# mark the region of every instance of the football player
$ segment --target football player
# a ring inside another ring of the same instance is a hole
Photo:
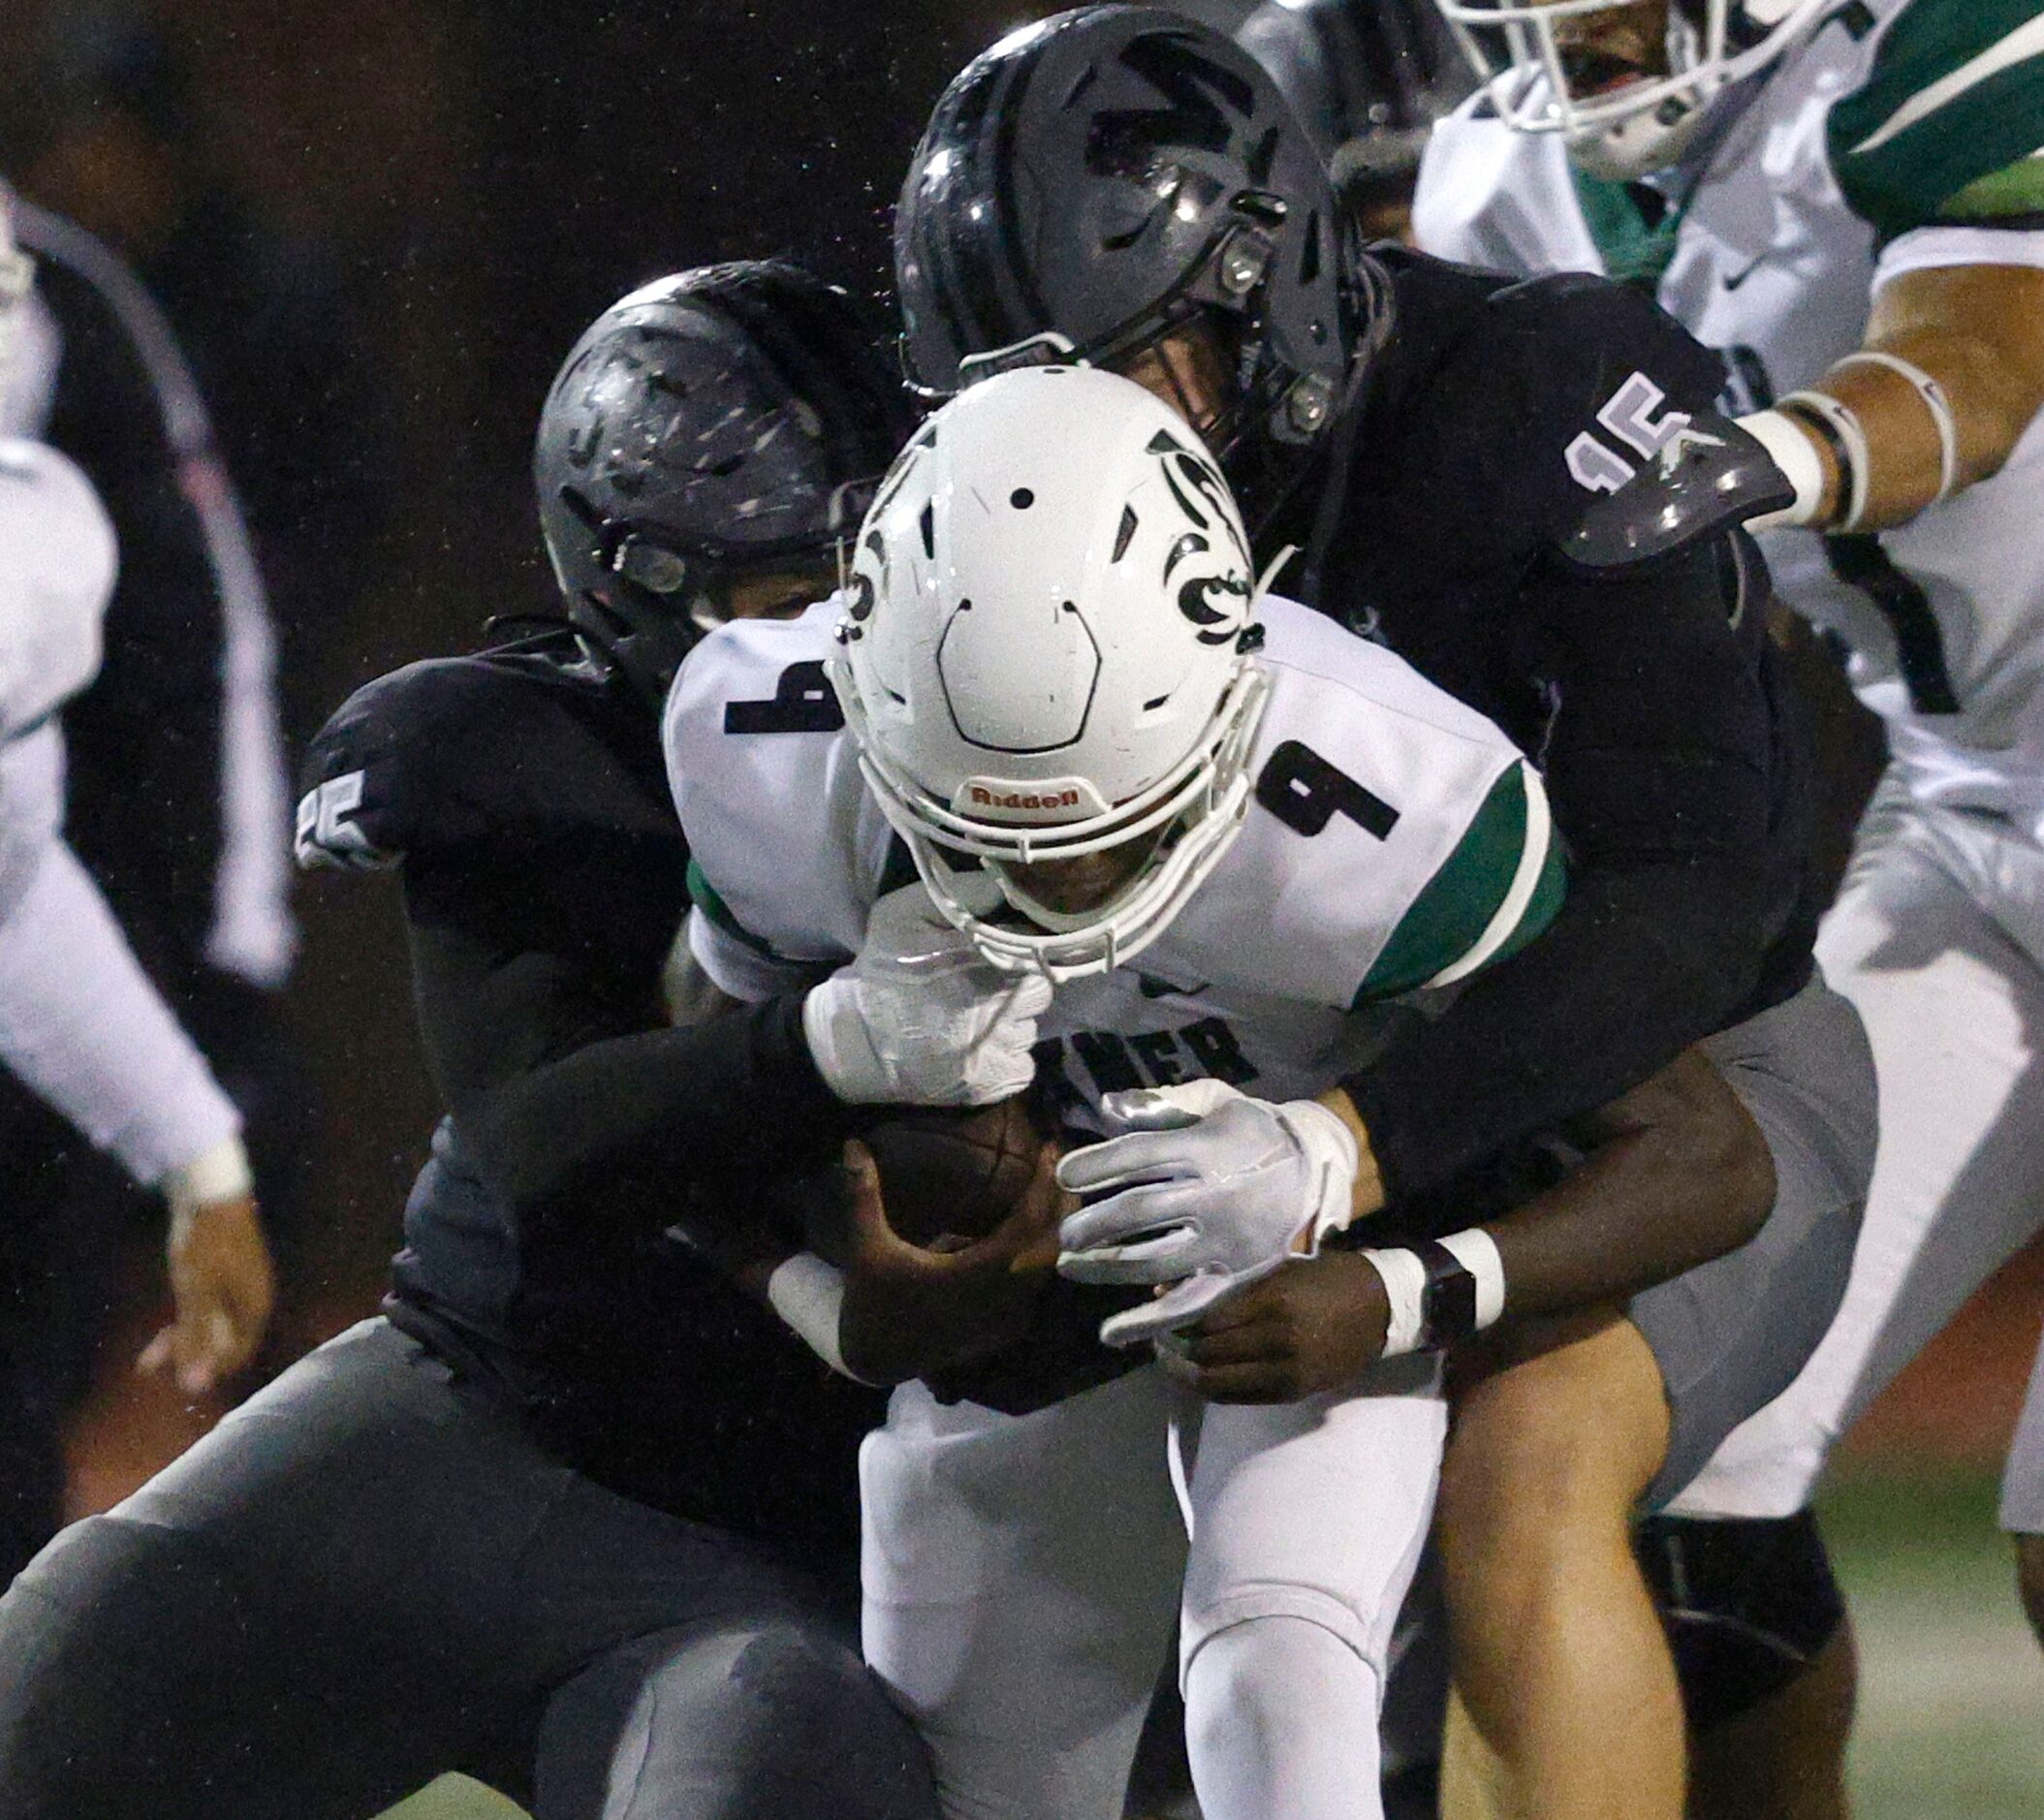
[[[141,1357],[144,1369],[170,1369],[184,1396],[203,1396],[248,1364],[271,1313],[275,1279],[254,1201],[240,1117],[201,1054],[141,968],[107,902],[64,838],[64,745],[58,711],[99,671],[102,621],[118,561],[111,525],[91,485],[69,459],[41,443],[0,438],[0,1062],[145,1186],[161,1187],[170,1206],[169,1276],[177,1313]],[[36,1281],[9,1282],[0,1318],[0,1586],[12,1579],[61,1522],[63,1476],[57,1403],[38,1378],[33,1314],[43,1291]],[[0,392],[5,391],[9,351],[33,280],[33,264],[12,240],[8,193],[0,187]]]
[[[1417,222],[1429,250],[1523,273],[1595,271],[1630,279],[1726,357],[1729,402],[1795,485],[1762,542],[1784,600],[1846,645],[1849,680],[1885,724],[1891,760],[1817,949],[1828,974],[1863,1014],[1879,1070],[1882,1138],[1864,1237],[1839,1321],[1793,1389],[1739,1432],[1676,1505],[1663,1536],[1700,1624],[1727,1601],[1750,1648],[1726,1653],[1692,1716],[1709,1726],[1767,1700],[1702,1761],[1727,1779],[1716,1810],[1744,1814],[1838,1812],[1851,1696],[1851,1644],[1807,1512],[1830,1447],[1918,1348],[2039,1224],[2044,1153],[2035,1137],[2044,1090],[2027,1033],[2044,1011],[2044,856],[2038,845],[2044,781],[2044,539],[2035,517],[2044,455],[2044,6],[1675,0],[1542,9],[1509,0],[1445,0],[1443,9],[1492,59],[1489,87],[1437,132],[1426,158]],[[2001,1517],[2018,1535],[2026,1604],[2044,1615],[2044,1378],[2037,1380],[2011,1459]]]
[[[1765,573],[1738,520],[1792,497],[1771,461],[1711,420],[1720,362],[1641,298],[1593,277],[1516,284],[1384,245],[1358,252],[1340,232],[1323,170],[1263,73],[1219,35],[1133,7],[1085,7],[1011,36],[966,69],[938,104],[906,180],[896,222],[896,262],[911,373],[939,393],[1029,360],[1076,358],[1116,367],[1170,397],[1214,450],[1251,513],[1260,556],[1300,546],[1300,597],[1374,634],[1540,755],[1578,880],[1553,928],[1353,1083],[1363,1170],[1393,1208],[1426,1205],[1479,1160],[1633,1090],[1704,1037],[1721,1032],[1777,1171],[1775,1205],[1762,1239],[1649,1296],[1643,1271],[1464,1394],[1443,1483],[1441,1533],[1461,1688],[1536,1811],[1680,1812],[1684,1741],[1675,1674],[1630,1548],[1630,1518],[1678,1492],[1730,1428],[1779,1391],[1821,1334],[1841,1292],[1871,1151],[1871,1070],[1855,1019],[1812,972],[1805,860],[1808,769],[1797,706],[1764,631]],[[1195,1344],[1194,1365],[1274,1365],[1263,1387],[1337,1382],[1385,1318],[1375,1276],[1335,1258],[1278,1275],[1242,1299],[1255,1330]],[[1535,1239],[1514,1236],[1528,1255],[1597,1267],[1589,1228]],[[1611,1190],[1645,1233],[1660,1194],[1640,1176]],[[1630,1723],[1609,1728],[1611,1689],[1624,1688]],[[1326,1318],[1337,1278],[1354,1318]],[[1621,496],[1611,489],[1643,468],[1650,484]]]
[[[844,964],[907,895],[1017,978],[1054,982],[1036,1051],[1040,1088],[1078,1130],[1158,1127],[1064,1159],[1065,1184],[1083,1192],[1136,1178],[1177,1155],[1192,1116],[1228,1135],[1226,1239],[1179,1290],[1111,1316],[1109,1341],[1141,1343],[1321,1242],[1374,1206],[1345,1088],[1396,1020],[1530,943],[1560,903],[1563,867],[1538,775],[1498,731],[1382,649],[1259,587],[1230,490],[1188,424],[1138,386],[1111,374],[1055,366],[1010,372],[965,393],[925,424],[882,485],[843,595],[793,620],[737,622],[710,635],[684,662],[666,713],[666,754],[697,877],[691,949],[721,990],[769,1004]],[[1119,1378],[1018,1416],[907,1384],[863,1453],[865,1650],[930,1741],[947,1813],[1116,1816],[1137,1733],[1179,1604],[1185,1685],[1203,1810],[1215,1820],[1376,1812],[1375,1713],[1389,1633],[1427,1529],[1445,1422],[1436,1360],[1418,1350],[1418,1309],[1368,1380],[1275,1407],[1201,1407],[1139,1353]],[[833,694],[804,721],[761,714],[825,677]],[[1083,1246],[1106,1208],[1066,1221],[1065,1242]],[[1106,1091],[1148,1081],[1188,1083],[1159,1093]]]
[[[1409,227],[1411,202],[1422,151],[1432,126],[1469,92],[1470,75],[1451,33],[1428,0],[1376,0],[1363,8],[1338,0],[1262,0],[1231,34],[1268,71],[1327,162],[1337,202],[1368,237],[1403,237]]]
[[[1008,1093],[1027,1080],[1028,1006],[958,938],[954,964],[922,967],[904,1030],[902,971],[872,955],[814,994],[838,1043],[820,1060],[804,1039],[804,1000],[784,998],[694,1028],[668,1025],[661,978],[683,905],[686,855],[667,794],[655,709],[674,667],[706,622],[788,610],[833,584],[839,545],[912,420],[853,300],[784,264],[715,266],[650,284],[605,313],[573,351],[548,397],[535,455],[543,523],[563,612],[478,654],[415,664],[358,692],[316,739],[298,829],[306,862],[400,870],[423,1038],[449,1113],[411,1198],[388,1313],[330,1341],[116,1511],[67,1531],[0,1604],[0,1813],[53,1819],[89,1813],[362,1815],[449,1769],[469,1769],[540,1814],[925,1817],[932,1800],[920,1747],[832,1620],[855,1599],[853,1443],[878,1413],[873,1392],[824,1370],[779,1318],[791,1278],[742,1297],[670,1229],[716,1233],[782,1168],[835,1164],[847,1101]],[[947,1281],[1008,1271],[964,1253],[937,1263]]]

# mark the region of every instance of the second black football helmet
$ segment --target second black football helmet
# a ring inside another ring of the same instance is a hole
[[[884,355],[882,322],[848,295],[781,261],[706,267],[653,281],[605,311],[575,345],[549,392],[533,457],[542,529],[571,620],[656,704],[700,630],[723,616],[723,591],[741,577],[814,565],[856,532],[875,484],[914,426],[912,406]]]
[[[1310,446],[1325,425],[1348,375],[1350,336],[1343,287],[1344,248],[1328,174],[1314,146],[1267,73],[1227,36],[1187,17],[1128,4],[1081,7],[1012,34],[971,62],[943,94],[913,158],[896,219],[896,261],[910,377],[928,392],[948,393],[1003,365],[1053,358],[1113,366],[1203,312],[1215,316],[1237,360],[1237,397],[1214,451],[1245,492],[1249,451]]]

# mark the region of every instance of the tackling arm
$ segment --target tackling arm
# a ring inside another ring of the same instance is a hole
[[[1759,603],[1727,599],[1746,579],[1723,538],[1643,569],[1593,580],[1542,575],[1547,674],[1557,702],[1543,758],[1556,823],[1570,844],[1570,884],[1559,913],[1539,940],[1469,983],[1445,1014],[1403,1037],[1378,1062],[1344,1083],[1391,1199],[1431,1191],[1505,1145],[1559,1125],[1623,1094],[1699,1039],[1734,1020],[1755,990],[1769,943],[1787,923],[1801,877],[1798,823],[1783,796],[1797,761],[1761,667]]]
[[[1552,1316],[1626,1299],[1736,1248],[1758,1233],[1773,1204],[1776,1184],[1771,1157],[1759,1129],[1711,1061],[1693,1049],[1613,1102],[1573,1123],[1570,1134],[1587,1155],[1561,1182],[1486,1226],[1500,1254],[1510,1318]]]

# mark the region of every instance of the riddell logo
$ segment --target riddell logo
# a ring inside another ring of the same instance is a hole
[[[997,793],[976,785],[968,790],[968,800],[974,806],[1018,810],[1042,810],[1076,807],[1081,803],[1076,790],[1068,789],[1051,794]]]

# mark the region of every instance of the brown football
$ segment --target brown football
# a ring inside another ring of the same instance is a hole
[[[906,1108],[884,1114],[864,1134],[878,1168],[884,1204],[892,1229],[909,1242],[928,1247],[945,1239],[971,1240],[989,1235],[1017,1205],[1031,1177],[1042,1139],[1024,1094],[990,1107],[965,1109]]]

